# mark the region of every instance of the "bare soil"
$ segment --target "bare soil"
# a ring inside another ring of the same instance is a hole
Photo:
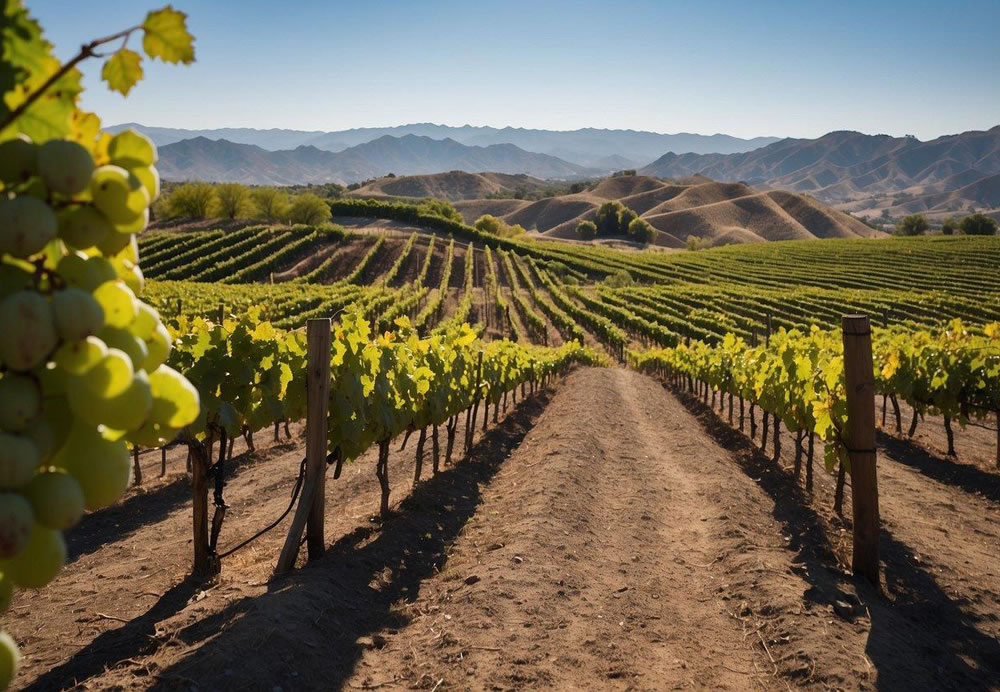
[[[401,453],[395,440],[390,457],[393,514],[379,519],[373,449],[327,482],[327,554],[280,580],[270,578],[288,522],[225,560],[219,580],[205,584],[185,579],[191,555],[190,493],[180,447],[168,452],[168,476],[158,480],[159,453],[141,456],[145,485],[113,508],[90,515],[68,535],[72,562],[49,589],[17,595],[5,624],[27,655],[18,684],[29,689],[360,689],[781,689],[791,685],[827,689],[996,689],[1000,683],[1000,579],[998,573],[1000,502],[996,473],[938,458],[918,445],[879,437],[885,586],[880,592],[848,575],[850,525],[831,511],[832,477],[818,470],[812,497],[790,473],[792,441],[786,433],[780,460],[766,454],[702,403],[628,370],[582,369],[551,390],[521,402],[477,438],[469,455],[433,475],[427,441],[423,481],[411,490],[416,434]],[[271,442],[271,431],[258,432],[254,454],[239,441],[225,496],[231,507],[219,542],[224,550],[276,518],[286,508],[303,453],[299,428],[290,441]]]

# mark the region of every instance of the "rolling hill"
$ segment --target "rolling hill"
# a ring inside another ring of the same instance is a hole
[[[593,171],[552,156],[525,151],[511,144],[497,144],[486,146],[467,146],[450,139],[438,140],[416,135],[397,137],[386,135],[375,140],[337,152],[325,151],[313,146],[300,146],[290,150],[269,151],[259,146],[198,137],[162,146],[159,150],[161,175],[168,180],[197,180],[275,185],[336,182],[346,184],[392,173],[399,175],[434,173],[458,169],[528,175],[557,179],[569,179],[592,175]]]
[[[278,129],[229,128],[194,130],[149,126],[133,122],[106,128],[113,133],[131,127],[146,133],[159,147],[198,137],[256,146],[269,151],[292,149],[302,146],[311,146],[324,151],[337,152],[388,136],[400,138],[410,135],[441,140],[450,139],[464,145],[485,147],[497,144],[512,144],[526,151],[551,155],[579,165],[609,171],[647,164],[666,151],[705,153],[730,153],[748,151],[778,141],[774,136],[743,139],[723,134],[703,135],[686,133],[666,134],[644,131],[589,128],[569,131],[560,131],[506,127],[502,128],[469,126],[456,127],[426,123],[374,128],[359,128],[333,132]]]
[[[870,237],[881,235],[857,219],[822,204],[807,196],[783,191],[761,191],[741,183],[721,183],[702,177],[667,182],[647,176],[624,176],[605,179],[587,191],[534,201],[491,199],[458,201],[454,204],[469,224],[482,214],[492,214],[511,224],[517,224],[550,238],[577,239],[576,226],[581,220],[594,218],[599,205],[609,200],[617,200],[635,211],[658,230],[655,244],[668,247],[685,247],[688,236],[693,236],[710,245],[797,239]]]
[[[751,152],[707,155],[667,153],[639,172],[649,175],[667,177],[701,175],[723,181],[743,181],[751,185],[807,193],[823,202],[861,213],[877,213],[884,209],[896,210],[945,211],[944,207],[959,209],[992,204],[996,183],[987,180],[1000,172],[1000,125],[987,131],[971,131],[923,142],[911,137],[900,138],[844,131],[832,132],[817,139],[784,139]]]

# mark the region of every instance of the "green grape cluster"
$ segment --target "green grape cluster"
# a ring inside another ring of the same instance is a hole
[[[148,224],[149,207],[159,194],[156,148],[148,138],[131,130],[111,137],[104,135],[90,149],[71,139],[52,139],[38,145],[20,133],[0,143],[0,448],[0,611],[6,609],[15,588],[42,588],[57,575],[67,558],[63,532],[77,523],[85,511],[109,506],[122,495],[130,483],[129,445],[156,446],[166,443],[198,416],[199,398],[192,384],[165,363],[173,342],[157,311],[138,298],[143,288],[136,237]],[[0,688],[14,675],[19,655],[11,637],[0,633]]]

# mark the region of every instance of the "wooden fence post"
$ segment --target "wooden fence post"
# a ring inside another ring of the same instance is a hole
[[[880,582],[878,553],[879,531],[879,514],[875,442],[875,396],[871,332],[869,318],[863,315],[844,315],[842,321],[844,355],[845,387],[848,411],[847,440],[851,479],[853,522],[853,545],[852,568],[855,575],[864,577],[876,587]]]
[[[294,567],[302,532],[308,522],[307,543],[309,558],[314,559],[322,555],[324,548],[323,521],[325,506],[324,498],[327,437],[327,417],[330,380],[331,318],[319,318],[307,320],[307,386],[306,469],[298,504],[275,570],[276,576],[286,573]]]
[[[224,304],[220,303],[218,309],[218,324],[222,324],[224,322],[225,312],[225,308]]]

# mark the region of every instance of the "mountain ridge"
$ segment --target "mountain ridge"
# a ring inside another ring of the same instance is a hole
[[[469,146],[484,146],[501,143],[511,143],[529,152],[553,155],[581,166],[594,167],[605,157],[619,157],[626,168],[645,165],[671,148],[700,153],[730,153],[755,149],[778,140],[774,137],[739,138],[724,134],[665,133],[628,129],[581,128],[574,130],[550,130],[507,126],[502,128],[466,125],[456,127],[429,123],[415,123],[397,126],[358,128],[337,131],[240,128],[194,129],[155,127],[132,122],[111,126],[107,130],[114,132],[131,127],[147,134],[159,147],[200,136],[215,140],[224,139],[233,143],[250,144],[272,151],[291,149],[303,144],[310,144],[324,150],[336,152],[374,140],[384,135],[401,136],[412,134],[439,139],[449,138]]]
[[[593,175],[594,171],[552,156],[525,151],[511,144],[498,144],[486,146],[468,146],[451,139],[438,140],[416,135],[397,137],[385,136],[338,152],[329,152],[310,144],[302,144],[292,149],[270,151],[258,146],[199,136],[160,147],[160,171],[165,180],[200,180],[265,185],[283,185],[309,183],[352,183],[393,173],[397,175],[423,174],[458,169],[514,174],[526,173],[538,177],[554,179],[571,179]]]

